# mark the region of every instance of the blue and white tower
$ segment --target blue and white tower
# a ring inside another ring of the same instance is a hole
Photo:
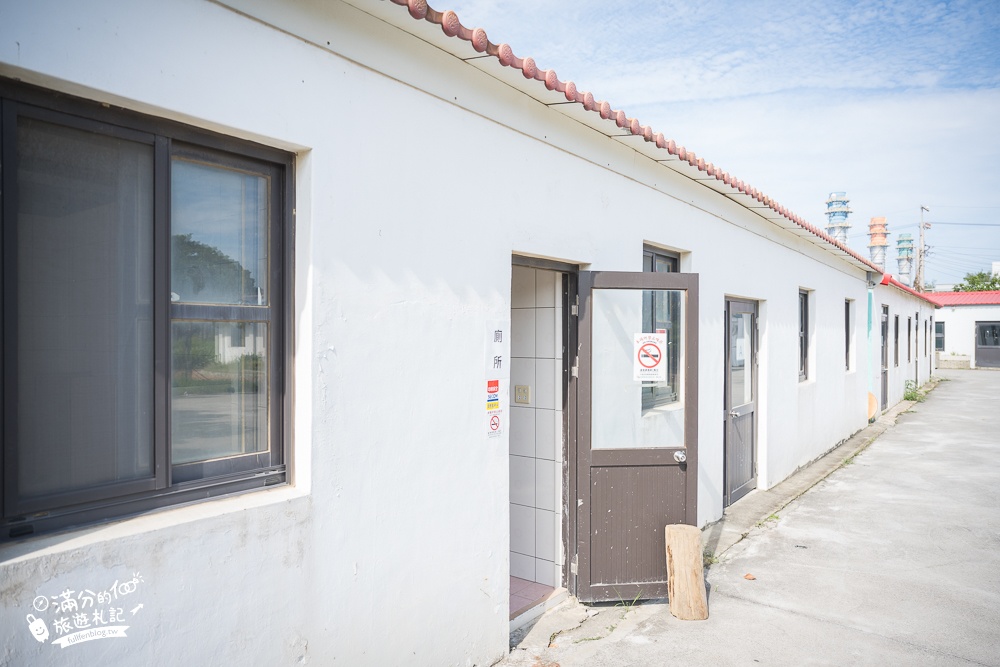
[[[912,264],[914,249],[914,242],[911,234],[900,234],[897,240],[897,258],[900,281],[909,286],[912,286],[911,277]]]
[[[827,229],[827,233],[837,241],[845,245],[847,244],[847,231],[851,226],[847,219],[851,211],[848,206],[849,202],[845,192],[832,192],[826,201],[827,209],[825,214],[828,218]]]

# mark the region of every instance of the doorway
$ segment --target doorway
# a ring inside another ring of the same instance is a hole
[[[889,307],[883,304],[881,318],[881,409],[884,413],[888,406],[889,345],[888,339],[889,335]]]
[[[757,462],[755,416],[757,401],[757,302],[731,299],[726,301],[726,314],[727,330],[725,352],[725,423],[724,506],[728,507],[757,487]]]
[[[515,257],[512,269],[511,300],[511,356],[509,449],[510,621],[526,620],[539,613],[565,589],[565,508],[564,477],[566,454],[566,352],[569,335],[567,299],[573,279],[570,273],[546,263]]]

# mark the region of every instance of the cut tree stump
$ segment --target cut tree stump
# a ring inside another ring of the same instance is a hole
[[[695,526],[678,524],[665,526],[666,557],[668,577],[668,600],[671,614],[680,620],[704,620],[708,618],[708,609],[703,570],[703,557],[701,545],[701,531]]]

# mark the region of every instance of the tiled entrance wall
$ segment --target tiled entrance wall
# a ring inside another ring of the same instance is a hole
[[[514,266],[512,272],[510,477],[510,495],[511,575],[555,587],[562,586],[561,575],[563,559],[562,539],[563,401],[563,333],[562,274],[545,270]],[[514,402],[516,385],[530,386],[530,401],[527,405]]]

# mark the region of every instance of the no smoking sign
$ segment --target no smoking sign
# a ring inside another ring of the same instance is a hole
[[[651,382],[663,382],[667,380],[666,345],[666,333],[635,333],[634,338],[633,377],[634,381]]]

